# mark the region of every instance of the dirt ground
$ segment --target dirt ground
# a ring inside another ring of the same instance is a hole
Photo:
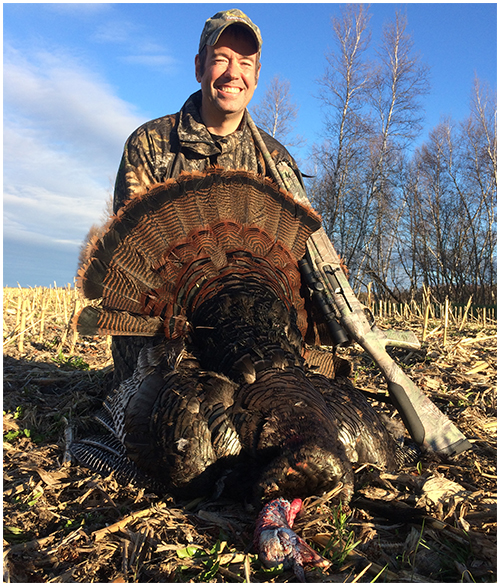
[[[92,419],[108,389],[113,365],[106,339],[79,338],[70,356],[67,343],[57,352],[65,326],[59,322],[48,323],[44,342],[39,343],[27,333],[21,353],[11,332],[15,331],[14,315],[4,315],[4,582],[296,582],[292,571],[265,571],[250,548],[256,512],[232,502],[201,499],[191,502],[177,502],[131,486],[121,487],[112,476],[105,479],[71,462],[64,447],[71,435],[84,435],[94,426]],[[447,460],[431,454],[393,474],[368,466],[357,471],[357,493],[347,509],[334,505],[334,493],[307,498],[295,531],[333,562],[327,570],[306,570],[307,582],[493,582],[497,581],[496,442],[496,325],[467,324],[461,332],[451,327],[445,348],[439,331],[429,337],[420,351],[390,350],[417,385],[426,392],[472,442],[473,449]],[[341,351],[352,362],[355,384],[370,395],[377,406],[398,421],[393,407],[384,401],[385,383],[369,358],[358,345]],[[421,334],[421,323],[405,324]]]

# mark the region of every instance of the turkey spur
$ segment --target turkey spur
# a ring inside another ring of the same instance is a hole
[[[133,479],[182,498],[225,493],[268,505],[259,519],[256,542],[266,563],[324,563],[290,530],[297,508],[296,499],[325,492],[342,483],[341,499],[347,503],[353,494],[353,462],[368,462],[395,468],[394,444],[373,408],[347,378],[330,379],[309,369],[303,357],[307,318],[297,262],[304,255],[306,239],[320,226],[320,217],[268,180],[248,173],[213,169],[205,174],[185,174],[130,200],[110,222],[103,236],[90,244],[88,260],[79,272],[79,285],[86,297],[100,301],[83,309],[73,323],[80,333],[153,337],[154,343],[141,351],[133,376],[122,383],[106,400],[99,418],[109,434],[72,443],[71,451],[81,463],[101,473],[115,472],[124,483]]]

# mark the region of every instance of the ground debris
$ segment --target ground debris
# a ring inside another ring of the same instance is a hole
[[[294,582],[293,571],[264,571],[251,548],[256,513],[236,503],[217,501],[178,502],[135,487],[119,485],[112,475],[105,479],[65,460],[65,434],[70,429],[82,434],[93,428],[93,415],[108,390],[112,370],[108,340],[96,338],[63,339],[64,320],[46,321],[44,336],[25,334],[22,354],[14,338],[4,342],[4,582]],[[327,571],[305,571],[308,582],[496,582],[497,534],[496,328],[468,323],[465,331],[448,331],[448,343],[444,348],[439,328],[430,333],[421,351],[390,350],[416,384],[424,390],[471,441],[473,449],[447,460],[428,454],[396,474],[365,466],[356,471],[358,490],[348,508],[334,503],[340,488],[308,499],[296,523],[297,532],[333,563]],[[361,348],[355,345],[340,351],[353,365],[353,379],[397,427],[398,416],[388,400],[382,376]],[[15,313],[4,311],[4,332],[16,331]],[[407,326],[421,333],[420,321]]]

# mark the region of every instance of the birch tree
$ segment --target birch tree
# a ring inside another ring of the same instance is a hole
[[[495,298],[496,267],[496,103],[489,90],[476,79],[473,86],[470,115],[459,123],[449,119],[442,120],[431,132],[428,138],[416,152],[413,160],[411,188],[406,191],[407,205],[406,234],[412,234],[406,241],[406,253],[401,256],[402,263],[412,281],[417,274],[423,284],[432,288],[435,297],[442,301],[447,296],[459,303],[465,303],[472,294],[476,303],[492,304]]]
[[[370,42],[369,22],[370,18],[366,5],[344,5],[340,10],[340,16],[331,18],[335,49],[327,55],[327,67],[320,81],[320,99],[326,107],[325,122],[325,141],[314,149],[314,158],[320,175],[312,188],[312,197],[315,205],[322,213],[325,229],[349,266],[355,263],[354,257],[361,244],[362,236],[366,230],[366,202],[362,202],[361,176],[355,172],[362,165],[371,132],[371,124],[364,107],[370,82],[370,65],[366,57]]]
[[[292,100],[290,86],[290,82],[276,74],[266,88],[266,92],[260,103],[255,106],[252,110],[252,116],[256,123],[260,127],[287,147],[294,146],[300,142],[300,138],[292,138],[291,134],[294,129],[298,114],[298,108]]]
[[[419,131],[422,117],[421,98],[428,90],[428,69],[414,50],[412,36],[408,33],[406,17],[397,12],[394,20],[385,25],[375,58],[372,62],[366,57],[370,44],[369,15],[367,5],[344,5],[340,10],[340,16],[332,20],[336,48],[327,58],[327,71],[321,81],[321,98],[328,111],[325,123],[326,138],[323,144],[315,150],[315,158],[322,173],[314,186],[315,204],[323,216],[326,230],[350,267],[352,279],[359,288],[372,279],[381,291],[396,295],[389,285],[389,275],[396,279],[395,252],[397,248],[398,228],[404,208],[404,201],[399,196],[404,175],[408,148]]]
[[[405,200],[400,197],[401,184],[400,179],[403,175],[409,147],[421,131],[423,117],[422,98],[429,90],[429,69],[414,50],[414,42],[408,30],[407,17],[396,11],[395,18],[384,26],[381,43],[377,51],[377,61],[368,98],[371,106],[374,122],[372,143],[369,154],[369,172],[366,185],[367,193],[366,199],[370,202],[372,219],[370,237],[365,244],[364,262],[368,273],[387,283],[390,268],[394,261],[394,250]]]

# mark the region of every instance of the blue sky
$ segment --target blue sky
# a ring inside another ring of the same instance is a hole
[[[252,103],[257,103],[265,92],[267,83],[277,74],[289,81],[293,99],[300,108],[296,131],[305,138],[303,146],[292,153],[306,165],[312,144],[321,141],[323,117],[317,81],[324,73],[326,64],[325,54],[334,47],[330,18],[338,13],[338,3],[217,4],[169,3],[133,4],[75,4],[3,3],[4,42],[4,225],[3,260],[4,286],[44,286],[73,284],[79,247],[91,224],[102,222],[106,201],[110,196],[125,140],[135,128],[147,120],[178,111],[188,96],[199,88],[194,75],[194,59],[204,21],[220,9],[237,7],[245,11],[260,28],[264,39],[261,78]],[[446,115],[460,121],[468,115],[469,98],[475,73],[496,91],[497,15],[496,3],[434,4],[376,4],[371,5],[372,44],[377,44],[384,22],[393,18],[397,8],[406,12],[416,49],[430,67],[432,89],[424,102],[426,125],[421,139]]]

